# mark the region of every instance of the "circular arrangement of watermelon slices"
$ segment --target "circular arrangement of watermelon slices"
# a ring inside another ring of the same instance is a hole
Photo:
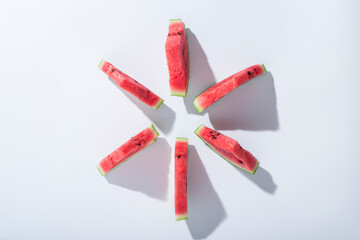
[[[166,56],[169,74],[170,96],[185,97],[188,89],[190,68],[188,44],[185,26],[181,19],[170,20],[168,33],[165,46]],[[249,152],[241,147],[237,141],[215,130],[203,125],[196,127],[195,133],[207,146],[227,161],[237,167],[251,174],[255,174],[260,162]],[[263,64],[258,64],[247,68],[215,84],[198,95],[194,100],[194,106],[197,110],[200,113],[230,92],[246,82],[268,71]],[[139,151],[154,143],[159,135],[153,124],[141,131],[107,156],[99,163],[97,167],[99,171],[103,176],[130,158]],[[183,220],[188,218],[187,201],[187,184],[188,138],[183,138],[177,137],[175,143],[175,152],[174,156],[175,162],[175,214],[176,220]],[[108,62],[101,60],[98,67],[114,81],[117,85],[137,98],[144,103],[155,109],[154,111],[160,107],[164,100],[136,80],[127,75]]]

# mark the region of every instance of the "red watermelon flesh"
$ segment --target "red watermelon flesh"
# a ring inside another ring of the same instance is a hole
[[[130,93],[136,97],[141,101],[156,109],[162,104],[164,100],[162,99],[154,93],[134,79],[122,72],[111,64],[107,62],[102,60],[99,65],[99,68],[105,73],[119,86],[126,91]]]
[[[200,113],[211,105],[230,92],[246,82],[266,72],[265,66],[262,64],[258,64],[245,69],[225,79],[209,88],[203,92],[194,99],[194,105],[198,112]]]
[[[204,141],[206,145],[207,145],[219,155],[234,165],[254,175],[259,165],[259,161],[249,152],[241,147],[239,143],[235,140],[201,124],[195,131],[195,133],[200,139]]]
[[[189,66],[188,47],[185,26],[183,22],[179,18],[174,20],[170,20],[168,36],[167,37],[165,46],[167,62],[169,73],[169,80],[171,96],[179,96],[183,97],[186,96],[189,79]]]
[[[129,140],[114,151],[102,160],[98,165],[98,169],[103,176],[109,172],[117,166],[124,162],[132,156],[152,143],[156,141],[156,138],[160,135],[152,124],[151,126],[145,129]]]
[[[175,149],[175,216],[177,221],[181,220],[188,219],[187,198],[187,176],[188,142],[188,138],[176,138]]]

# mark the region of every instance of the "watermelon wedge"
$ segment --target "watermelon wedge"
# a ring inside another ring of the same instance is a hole
[[[188,138],[176,138],[175,149],[175,215],[177,221],[182,220],[188,219],[187,198],[187,166]]]
[[[157,110],[164,100],[134,79],[122,72],[111,64],[103,60],[102,60],[98,66],[101,70],[105,73],[119,86],[123,89],[136,97],[141,101],[147,104]]]
[[[169,80],[171,96],[175,96],[186,97],[187,91],[189,80],[189,59],[188,46],[186,32],[184,23],[179,19],[173,19],[175,20],[170,20],[168,36],[167,37],[165,46],[167,62],[169,73]]]
[[[265,67],[263,64],[255,65],[234,74],[209,88],[197,96],[194,100],[194,105],[198,112],[200,113],[224,96],[236,88],[248,81],[266,72],[267,72]]]
[[[106,157],[99,163],[97,167],[100,172],[103,176],[127,160],[132,156],[152,143],[156,141],[156,139],[159,135],[153,124],[151,126],[145,129],[129,140],[114,151]]]
[[[235,140],[216,131],[203,125],[201,125],[195,130],[195,134],[208,146],[219,155],[226,160],[236,166],[243,170],[252,174],[256,174],[255,173],[259,165],[259,161],[249,152],[241,147],[239,143]]]

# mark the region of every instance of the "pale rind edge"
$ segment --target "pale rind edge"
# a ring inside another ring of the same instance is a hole
[[[100,63],[98,64],[98,68],[101,69],[102,65],[106,62],[102,59]]]
[[[161,104],[165,101],[162,99],[160,99],[157,104],[152,107],[156,110],[161,106]]]
[[[265,64],[261,64],[262,67],[264,71],[264,73],[268,71],[266,69],[264,65]]]
[[[195,130],[195,134],[210,148],[221,157],[233,165],[241,169],[242,170],[247,172],[253,175],[255,174],[259,166],[260,162],[258,160],[257,164],[254,169],[253,172],[247,171],[249,170],[244,169],[230,161],[217,151],[204,140],[198,133],[202,127],[204,127],[205,126],[201,125]]]
[[[182,22],[182,20],[180,19],[169,19],[169,22]]]
[[[202,112],[204,109],[200,107],[198,102],[197,101],[198,97],[202,94],[199,95],[195,98],[193,102],[194,106],[199,113],[203,113]]]
[[[104,176],[105,175],[102,170],[100,166],[101,165],[97,165],[97,168],[102,176]]]
[[[188,92],[178,92],[172,91],[170,95],[172,96],[185,97],[187,93]]]
[[[186,138],[176,137],[177,142],[179,140],[180,141],[184,141],[188,142],[188,138]]]
[[[150,127],[156,136],[157,137],[160,135],[159,132],[158,132],[153,124],[152,123]]]
[[[188,219],[188,213],[184,213],[186,214],[182,214],[176,215],[176,221],[184,220]]]

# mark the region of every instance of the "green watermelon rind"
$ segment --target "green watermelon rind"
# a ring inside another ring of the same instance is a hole
[[[169,22],[182,22],[182,20],[180,19],[169,19]]]
[[[176,221],[179,221],[188,219],[188,214],[186,213],[187,214],[182,214],[176,215]]]
[[[160,135],[156,129],[153,124],[150,127],[153,131],[156,136],[155,139],[150,142],[145,146],[137,152],[127,158],[122,162],[117,165],[109,171],[109,172],[105,173],[102,171],[100,166],[98,164],[97,167],[101,175],[103,176],[107,174],[113,170],[124,163],[132,157],[143,150],[144,149],[146,148],[153,143],[156,142],[157,137]]]
[[[153,124],[151,124],[150,128],[151,128],[156,136],[157,137],[160,135],[159,132],[158,132]]]
[[[187,83],[185,92],[180,92],[172,91],[170,95],[172,96],[185,97],[186,97],[188,89],[189,84],[190,72],[190,64],[189,51],[189,47],[187,34],[186,29],[184,22],[183,23],[181,19],[169,19],[169,22],[182,22],[184,26],[186,41],[187,48],[188,54],[188,70]]]
[[[98,63],[98,68],[100,68],[100,70],[104,62],[103,58],[99,64]]]
[[[214,84],[196,96],[193,102],[194,105],[196,109],[199,113],[201,113],[207,108],[204,108],[200,107],[199,103],[197,101],[198,97],[199,97],[210,88],[215,85],[218,83],[216,83]],[[267,72],[266,68],[265,68],[264,64],[260,64],[264,71],[263,73],[257,76],[257,77]],[[217,100],[216,102],[227,95],[227,94]],[[239,86],[237,88],[241,86],[242,85],[246,84],[247,82],[243,84],[242,84]],[[232,91],[236,89],[236,88],[232,90]],[[212,104],[209,106],[208,106],[209,108]],[[213,105],[215,103],[214,101]]]
[[[101,169],[99,165],[97,165],[97,168],[102,176],[104,176],[105,175]],[[111,170],[110,169],[110,171],[111,171]]]
[[[194,132],[205,144],[206,145],[221,157],[233,165],[241,169],[242,170],[247,172],[253,175],[255,174],[259,166],[260,162],[258,160],[257,164],[252,172],[248,171],[249,170],[244,169],[239,166],[235,164],[230,161],[220,153],[217,151],[204,140],[198,133],[204,126],[205,125],[200,125]]]
[[[185,97],[187,93],[185,92],[178,92],[172,91],[170,95],[172,96]]]
[[[164,101],[163,99],[159,99],[158,103],[156,103],[153,107],[156,111],[161,105]]]
[[[265,74],[267,71],[264,65],[265,64],[261,64],[262,67],[264,71]]]
[[[215,85],[218,83],[216,83],[206,89],[196,96],[193,102],[194,106],[199,113],[201,113],[207,108],[204,108],[200,107],[199,103],[197,101],[198,97],[199,97],[210,88]]]
[[[188,142],[188,138],[186,138],[176,137],[176,140],[183,141],[184,141]]]
[[[207,89],[201,93],[194,99],[193,103],[196,110],[200,113],[203,113],[201,112],[205,110],[204,109],[200,107],[198,101],[197,103],[197,98],[204,92],[207,90]]]

